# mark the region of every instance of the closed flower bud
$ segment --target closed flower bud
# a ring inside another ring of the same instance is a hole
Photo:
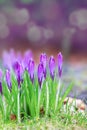
[[[34,63],[33,59],[30,59],[29,62],[28,66],[28,70],[30,77],[30,78],[33,84],[34,80]]]
[[[53,80],[54,80],[55,70],[55,60],[53,56],[51,56],[49,61],[49,65],[50,75],[52,79]]]
[[[43,55],[42,53],[40,57],[40,61],[43,65],[44,69],[44,78],[46,78],[46,68],[47,56],[44,52]]]
[[[2,78],[3,74],[1,68],[0,70],[0,92],[2,95]]]
[[[44,75],[44,67],[42,63],[41,62],[38,66],[38,82],[41,88],[41,86],[43,81]]]
[[[6,81],[9,89],[11,89],[11,80],[10,71],[6,70]]]
[[[23,71],[22,66],[17,60],[13,65],[13,68],[17,78],[18,86],[19,88],[20,86],[21,81],[22,83],[22,75]]]
[[[61,51],[58,55],[58,73],[60,78],[62,74],[62,67],[63,61],[63,57],[61,53]]]

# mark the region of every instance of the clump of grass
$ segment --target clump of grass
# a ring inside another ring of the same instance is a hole
[[[62,70],[63,58],[61,53],[58,54],[58,57],[57,62],[58,60],[57,66],[57,70],[56,67],[55,60],[53,56],[50,57],[49,62],[47,62],[47,56],[45,53],[40,55],[40,62],[38,66],[36,67],[33,59],[30,55],[30,53],[28,50],[27,54],[26,52],[24,58],[20,58],[15,56],[12,50],[9,55],[11,60],[9,64],[6,64],[6,62],[7,61],[3,62],[5,65],[5,67],[2,72],[2,70],[0,70],[0,109],[2,117],[2,120],[5,122],[14,121],[19,123],[24,122],[27,120],[31,121],[30,120],[48,119],[56,117],[57,114],[60,114],[57,116],[60,116],[62,121],[64,122],[64,120],[68,122],[71,118],[68,113],[67,117],[66,119],[66,114],[64,115],[64,119],[62,119],[63,115],[63,113],[61,113],[61,109],[63,109],[63,102],[65,98],[71,90],[73,85],[71,84],[70,84],[65,92],[62,96],[60,94],[62,90],[63,85],[62,84]],[[13,55],[15,60],[13,62]],[[7,56],[5,60],[7,60],[8,57]]]

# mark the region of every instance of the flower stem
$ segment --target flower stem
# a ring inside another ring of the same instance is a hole
[[[20,91],[18,89],[17,101],[17,113],[18,123],[22,122],[21,121],[20,114]]]
[[[58,84],[56,96],[55,107],[55,111],[56,111],[59,99],[60,90],[61,84],[61,79],[59,79],[59,83]]]
[[[41,93],[41,89],[39,87],[38,94],[38,117],[39,117],[40,105],[40,101]]]
[[[24,97],[24,108],[26,114],[27,112],[26,101],[25,95]]]
[[[46,106],[46,116],[48,114],[49,104],[49,92],[48,83],[46,82],[47,95],[47,99]]]
[[[3,102],[4,112],[4,120],[6,120],[6,105],[4,96],[1,98],[3,98]]]

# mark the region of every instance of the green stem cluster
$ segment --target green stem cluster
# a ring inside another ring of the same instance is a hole
[[[23,81],[21,84],[20,88],[18,88],[18,84],[16,79],[13,73],[12,72],[11,79],[12,85],[11,92],[8,88],[6,81],[3,80],[2,84],[3,88],[3,92],[4,93],[0,94],[0,110],[2,114],[3,119],[4,121],[11,120],[11,115],[15,115],[17,122],[19,123],[23,120],[21,119],[32,118],[39,118],[42,116],[46,116],[46,117],[52,114],[53,113],[55,114],[58,109],[58,113],[59,112],[63,104],[63,101],[70,91],[72,87],[72,85],[70,85],[62,97],[60,95],[60,91],[61,83],[60,79],[58,84],[58,80],[56,78],[54,81],[48,76],[45,81],[44,79],[41,89],[39,86],[37,79],[35,79],[34,83],[32,83],[29,77],[29,75],[27,71],[25,71],[23,77]]]

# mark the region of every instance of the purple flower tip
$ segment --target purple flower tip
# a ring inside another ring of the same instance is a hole
[[[33,59],[30,59],[29,61],[28,70],[30,77],[30,78],[33,84],[34,80],[34,64],[35,66]]]
[[[40,57],[40,61],[43,65],[44,69],[44,78],[46,78],[46,68],[47,56],[45,53],[42,53]]]
[[[21,64],[17,61],[13,64],[13,68],[17,78],[18,83],[18,87],[20,87],[20,83],[23,81],[21,77],[22,77],[23,69]]]
[[[63,61],[63,57],[61,53],[61,51],[58,55],[58,69],[59,77],[61,77],[62,73],[62,67]]]
[[[0,81],[2,79],[2,75],[3,75],[1,68],[0,70]]]
[[[38,66],[38,82],[40,86],[41,87],[44,76],[44,67],[42,63],[41,62]]]
[[[13,64],[13,68],[15,72],[19,72],[18,71],[20,72],[20,65],[18,61],[17,61]]]
[[[23,68],[21,64],[17,61],[15,63],[14,61],[13,68],[16,74],[17,73],[18,74],[19,72],[22,76],[23,72]]]
[[[3,59],[3,64],[5,68],[12,69],[12,65],[15,60],[16,56],[14,50],[12,49],[11,48],[10,52],[4,51],[2,57],[3,57],[2,61]]]
[[[2,84],[0,80],[0,92],[2,95]]]
[[[9,89],[11,89],[11,82],[10,71],[6,70],[6,81]]]
[[[40,57],[40,62],[42,62],[44,66],[45,67],[46,67],[47,55],[44,53],[42,53]]]
[[[24,55],[23,63],[23,67],[25,70],[28,66],[29,61],[31,57],[33,57],[32,51],[29,50],[25,52]]]
[[[0,92],[2,95],[2,80],[1,82],[3,74],[1,68],[0,70]]]
[[[54,80],[55,68],[55,60],[53,56],[51,56],[49,62],[50,75],[53,80]]]

